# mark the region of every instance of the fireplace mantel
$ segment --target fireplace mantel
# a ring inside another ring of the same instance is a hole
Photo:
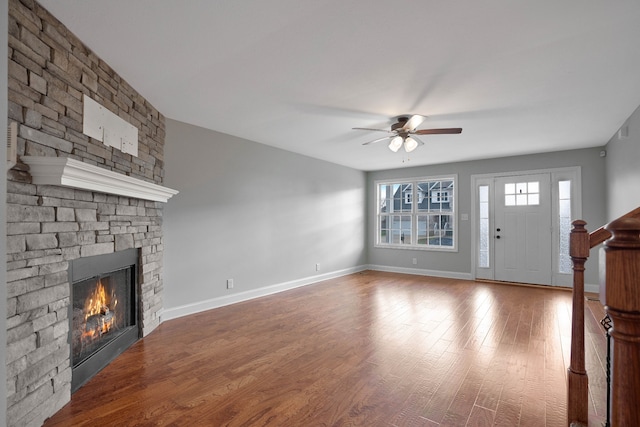
[[[172,196],[176,195],[178,191],[139,179],[69,158],[37,156],[22,156],[21,160],[30,167],[30,172],[33,184],[54,185],[64,186],[142,199],[162,202],[166,203]]]

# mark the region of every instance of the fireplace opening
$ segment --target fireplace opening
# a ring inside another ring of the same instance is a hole
[[[137,283],[138,250],[132,249],[125,251],[73,260],[69,268],[69,273],[71,286],[70,329],[72,376],[72,392],[74,392],[132,344],[139,339]]]

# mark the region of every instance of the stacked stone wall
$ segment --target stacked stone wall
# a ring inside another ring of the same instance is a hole
[[[7,175],[7,371],[7,426],[39,425],[70,400],[71,375],[68,313],[70,290],[67,271],[70,260],[138,247],[140,256],[139,294],[142,332],[147,336],[159,323],[159,313],[162,307],[162,266],[163,244],[161,203],[64,187],[33,184],[27,166],[20,162]],[[161,185],[164,174],[163,152],[165,133],[164,117],[112,69],[40,5],[32,0],[9,0],[8,119],[18,123],[18,155],[68,157]],[[82,134],[83,93],[139,129],[139,154],[136,158]]]

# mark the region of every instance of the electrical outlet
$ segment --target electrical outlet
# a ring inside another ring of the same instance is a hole
[[[318,263],[316,263],[316,271],[320,271],[320,264]]]
[[[234,280],[232,279],[228,279],[227,282],[227,289],[233,289],[234,287]]]

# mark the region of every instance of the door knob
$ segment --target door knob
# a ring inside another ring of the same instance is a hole
[[[497,234],[496,239],[500,239],[501,237],[502,236],[498,235]]]
[[[499,232],[502,230],[499,228],[497,228],[496,231]]]

